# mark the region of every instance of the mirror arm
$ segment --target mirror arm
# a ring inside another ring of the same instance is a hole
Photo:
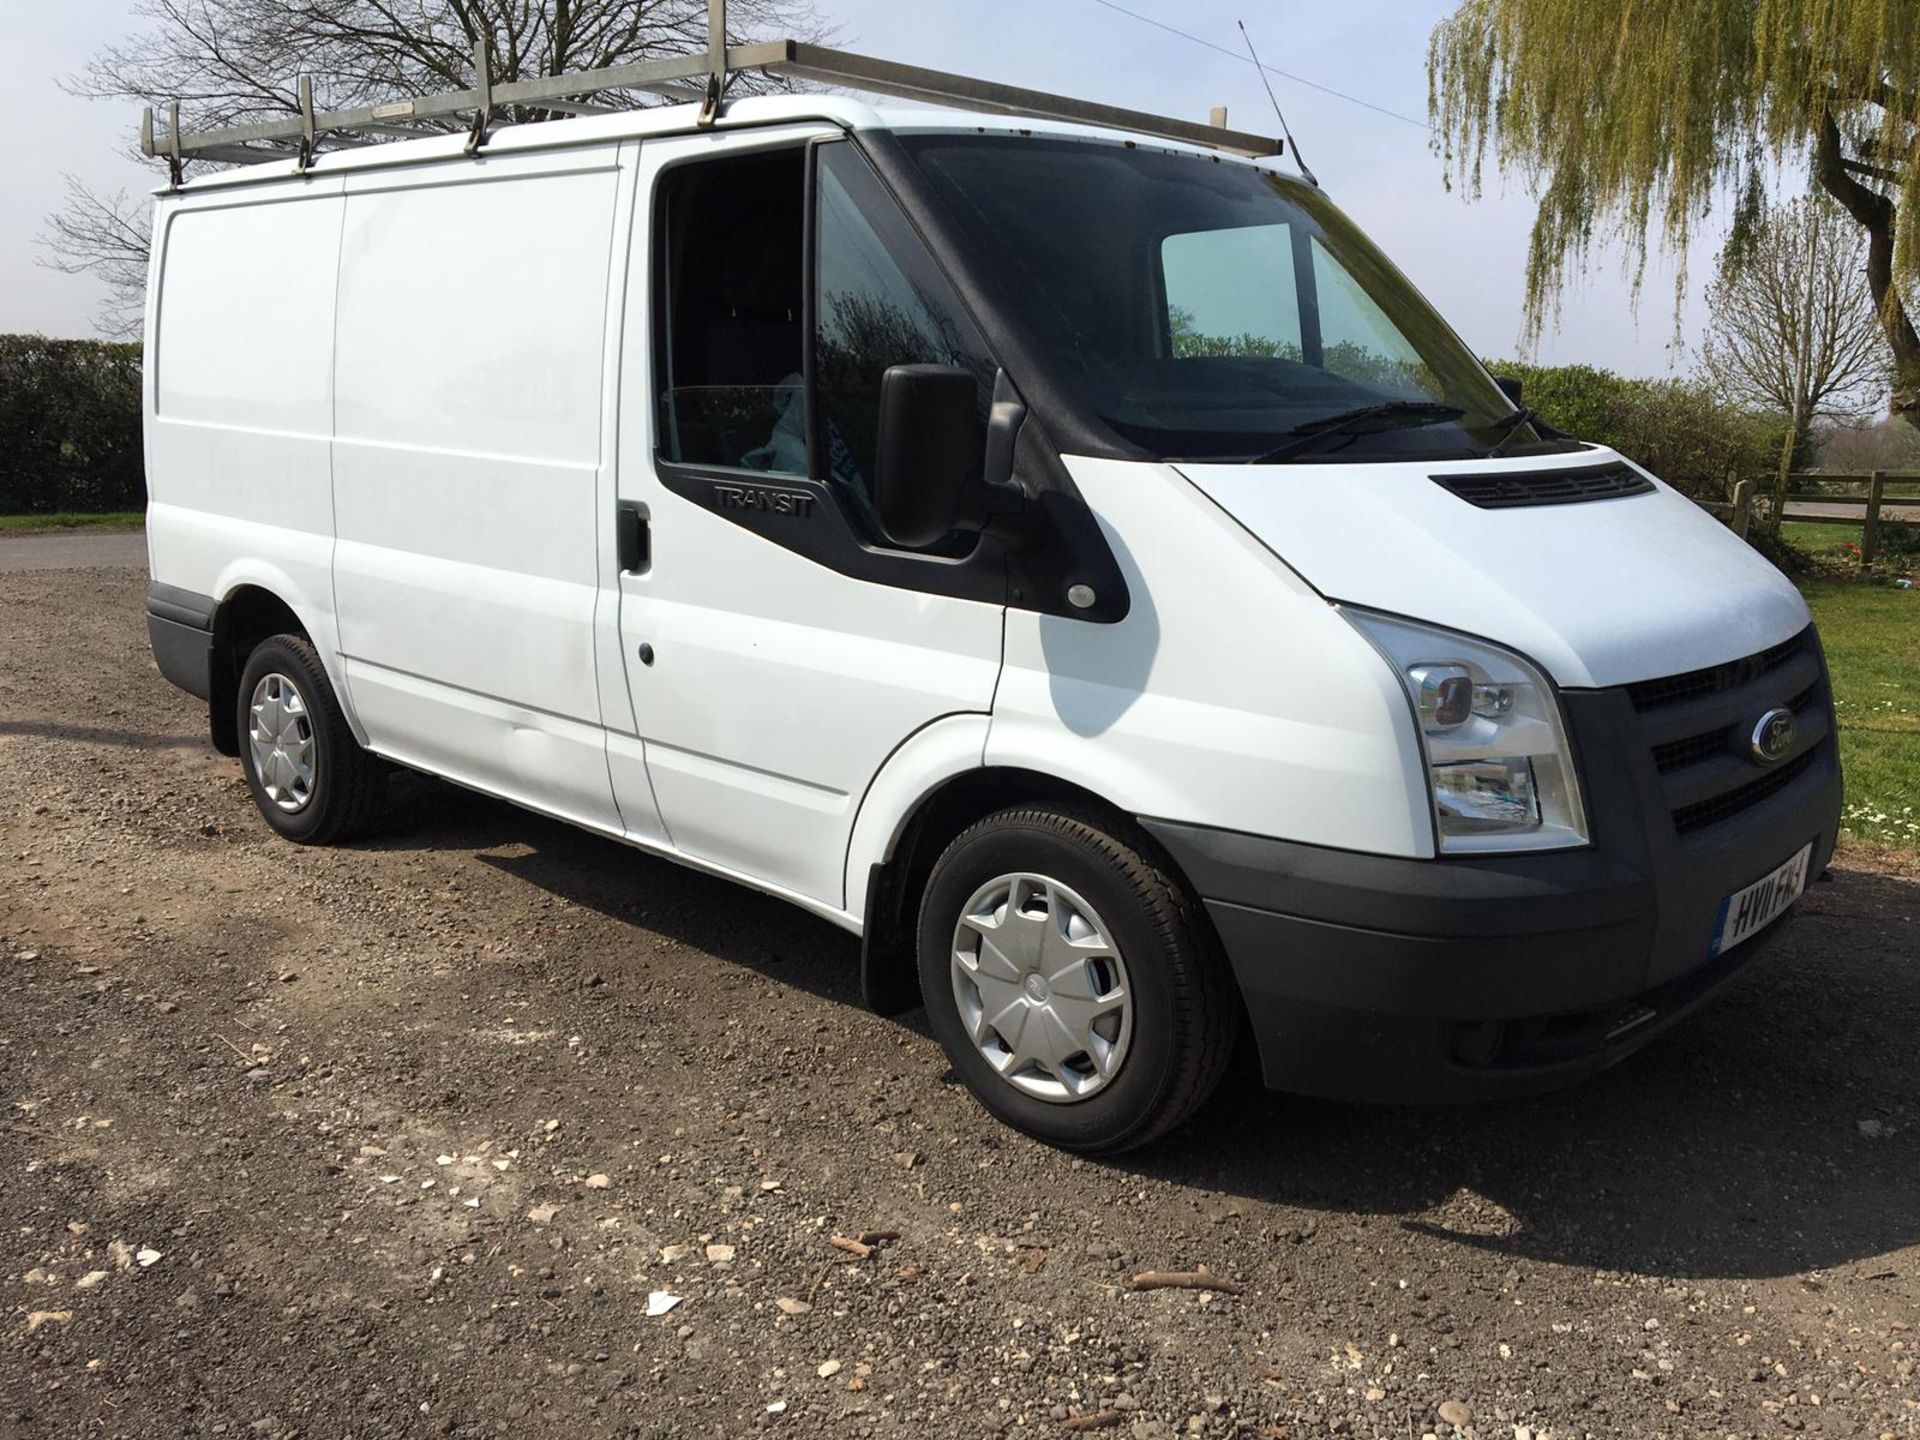
[[[1019,431],[1027,416],[1026,406],[1004,370],[997,373],[987,426],[984,467],[985,511],[987,515],[1018,514],[1024,509],[1029,498],[1015,476],[1015,454]]]

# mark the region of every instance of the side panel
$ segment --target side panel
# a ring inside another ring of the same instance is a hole
[[[1072,781],[1139,815],[1380,854],[1430,857],[1434,844],[1411,715],[1394,677],[1370,646],[1317,595],[1169,466],[1069,457],[1068,466],[1113,546],[1133,597],[1129,615],[1111,626],[1009,610],[1005,663],[986,751],[987,764],[1023,766]]]
[[[157,213],[146,366],[149,562],[156,582],[218,598],[247,581],[268,581],[305,622],[330,669],[338,674],[330,572],[334,539],[329,454],[333,404],[332,325],[342,207],[341,180],[290,180],[246,192],[163,199]]]
[[[334,483],[339,542],[334,577],[347,684],[374,749],[599,829],[620,829],[605,762],[594,652],[605,325],[618,150],[606,147],[350,177],[341,244]]]

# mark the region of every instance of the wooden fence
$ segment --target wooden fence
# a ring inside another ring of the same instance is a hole
[[[1835,474],[1800,472],[1789,474],[1783,519],[1791,523],[1847,526],[1861,530],[1860,553],[1862,566],[1871,565],[1879,549],[1884,510],[1905,507],[1920,517],[1920,472],[1875,471],[1868,474]],[[1763,482],[1741,481],[1736,486],[1731,504],[1711,504],[1706,507],[1726,520],[1736,533],[1745,537],[1756,514],[1771,521],[1777,482],[1771,478]],[[1837,515],[1794,513],[1793,506],[1819,505],[1861,512]],[[1900,523],[1900,517],[1886,517],[1887,523]]]

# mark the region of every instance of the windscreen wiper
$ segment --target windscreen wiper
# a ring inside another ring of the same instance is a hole
[[[1440,424],[1460,418],[1465,412],[1461,408],[1436,402],[1399,400],[1361,407],[1304,423],[1287,431],[1289,439],[1269,450],[1247,458],[1242,464],[1274,463],[1288,458],[1323,438]]]
[[[1539,419],[1537,412],[1530,407],[1522,405],[1507,415],[1502,417],[1489,427],[1499,432],[1499,437],[1488,451],[1486,458],[1494,458],[1500,455],[1519,433],[1522,426]]]

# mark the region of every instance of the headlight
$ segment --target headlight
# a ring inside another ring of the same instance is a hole
[[[1481,640],[1385,615],[1340,606],[1340,611],[1390,662],[1408,694],[1422,743],[1440,850],[1447,853],[1565,848],[1588,843],[1586,816],[1560,709],[1550,681],[1521,656]]]

